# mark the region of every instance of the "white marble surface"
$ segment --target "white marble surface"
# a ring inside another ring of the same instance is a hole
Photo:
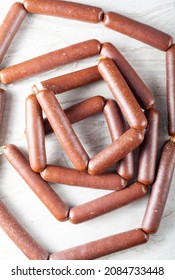
[[[102,42],[109,41],[117,46],[143,79],[154,94],[157,102],[156,107],[161,111],[160,140],[160,147],[166,137],[166,108],[165,85],[165,57],[164,53],[127,37],[103,27],[102,23],[96,25],[51,17],[32,15],[28,15],[17,34],[0,67],[3,68],[44,53],[64,47],[77,42],[97,37]],[[0,197],[30,233],[50,252],[57,251],[93,240],[124,231],[140,226],[148,197],[105,215],[79,225],[74,225],[68,222],[61,223],[57,222],[5,159],[2,155],[0,161]],[[97,62],[98,58],[97,57],[73,63],[15,84],[6,86],[0,85],[8,92],[0,137],[0,145],[11,143],[15,144],[26,151],[26,140],[23,134],[25,123],[25,100],[33,83],[44,79],[90,66]],[[79,0],[79,2],[100,6],[106,11],[111,10],[117,11],[158,28],[170,34],[175,38],[175,0],[136,0],[132,1],[128,0],[109,1],[105,0]],[[175,259],[175,176],[174,178],[160,228],[156,234],[151,236],[147,244],[104,257],[103,259],[113,260],[126,259]],[[73,126],[90,156],[92,156],[111,142],[103,115],[98,115]],[[107,191],[90,190],[85,188],[76,188],[67,186],[53,185],[54,188],[69,205],[74,206],[95,198],[107,193]],[[99,94],[108,98],[112,95],[102,81],[92,85],[69,92],[58,97],[61,103],[65,107],[92,96]],[[0,260],[25,260],[26,258],[4,233],[0,229]],[[54,135],[47,137],[46,142],[47,146],[48,162],[67,166],[71,166],[70,162],[61,149]],[[0,22],[2,20],[11,5],[16,1],[10,0],[0,1]]]

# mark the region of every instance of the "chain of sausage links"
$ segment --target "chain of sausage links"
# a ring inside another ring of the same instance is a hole
[[[123,200],[123,196],[127,197],[128,192],[129,201],[137,199],[147,193],[147,185],[153,183],[151,193],[140,229],[136,229],[104,238],[57,253],[49,254],[32,238],[9,211],[2,201],[0,201],[0,226],[29,259],[93,259],[147,242],[149,233],[155,233],[158,229],[166,202],[173,174],[175,159],[175,118],[174,113],[175,102],[174,98],[175,94],[174,80],[175,76],[175,47],[171,36],[161,31],[113,12],[104,13],[101,8],[81,4],[54,0],[48,1],[39,0],[35,1],[31,0],[25,0],[24,5],[20,3],[13,4],[1,26],[0,33],[0,60],[1,62],[9,46],[27,13],[34,13],[57,16],[95,23],[103,21],[105,26],[129,36],[166,52],[167,78],[168,131],[171,138],[164,143],[154,184],[157,148],[159,115],[158,111],[152,108],[155,101],[151,93],[132,67],[112,44],[108,43],[101,44],[96,40],[89,40],[33,59],[7,68],[0,71],[0,81],[5,84],[20,80],[64,64],[100,53],[103,56],[98,65],[97,78],[82,81],[77,84],[73,83],[68,87],[75,88],[103,78],[108,85],[118,105],[113,100],[109,100],[104,107],[104,112],[112,138],[112,144],[88,162],[88,172],[100,178],[102,173],[113,163],[124,158],[124,163],[116,170],[125,180],[133,176],[133,161],[132,150],[142,142],[140,151],[139,160],[138,182],[119,192],[121,196],[120,207],[128,203],[127,199]],[[95,216],[114,209],[111,202],[104,211],[103,201],[107,202],[109,197],[105,196],[90,202],[89,205],[83,205],[70,209],[39,175],[31,169],[29,163],[15,145],[8,145],[2,148],[6,157],[40,199],[58,220],[64,220],[68,218],[76,223],[93,217],[86,215],[90,208],[96,211]],[[121,128],[117,127],[115,117],[121,110],[131,127],[127,132],[121,119]],[[5,98],[5,92],[0,89],[0,122],[2,118]],[[41,116],[41,110],[33,94],[27,102],[34,102],[38,109],[32,113]],[[45,100],[40,100],[39,95],[45,95],[40,91],[36,96],[42,108],[46,106]],[[69,127],[64,133],[68,133],[71,127],[60,106],[60,113]],[[44,156],[41,176],[46,175],[46,161]],[[30,179],[38,183],[37,189],[33,188],[28,176],[25,175],[30,172]],[[125,151],[117,148],[121,144],[125,143]],[[66,52],[70,55],[68,60],[61,55]],[[144,131],[148,121],[148,128],[143,142]],[[85,165],[88,160],[85,152],[83,161]],[[128,159],[123,157],[129,152],[130,156]],[[50,121],[53,129],[52,117],[48,116]],[[114,152],[118,154],[117,160],[113,156]],[[55,101],[54,96],[58,89],[53,92],[53,102]],[[123,139],[127,140],[131,138],[131,142],[126,143]],[[67,74],[73,77],[77,72]],[[146,109],[144,117],[141,108]],[[54,82],[53,79],[46,81],[46,83]],[[45,125],[42,130],[42,137],[44,137],[44,131]],[[64,84],[60,93],[65,91]],[[110,156],[106,158],[106,151]],[[39,67],[35,69],[36,62]],[[78,169],[82,169],[83,163]],[[115,192],[111,195],[116,197]],[[59,60],[54,59],[61,56]],[[52,174],[47,171],[49,176]],[[150,153],[152,157],[150,162]],[[33,170],[36,167],[34,163]],[[169,171],[167,177],[167,168]]]

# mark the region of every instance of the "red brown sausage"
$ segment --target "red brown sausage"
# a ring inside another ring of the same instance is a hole
[[[146,243],[148,241],[149,237],[147,234],[140,229],[134,229],[129,231],[128,231],[117,234],[110,236],[81,245],[65,250],[56,253],[52,253],[50,256],[49,260],[91,260],[95,259],[120,251],[136,246]]]
[[[92,176],[87,173],[83,172],[80,172],[74,169],[68,168],[52,165],[48,165],[41,173],[41,177],[46,181],[56,183],[69,185],[73,186],[77,186],[93,188],[102,189],[116,190],[120,190],[124,188],[126,186],[127,182],[122,178],[118,175],[113,173],[108,173],[100,175]]]
[[[159,112],[156,110],[152,108],[153,109],[147,110],[145,114],[148,121],[148,126],[147,130],[145,134],[145,138],[140,147],[139,159],[138,172],[138,181],[143,184],[148,185],[152,184],[155,178],[156,164],[158,145],[158,140],[159,120]]]
[[[100,73],[107,84],[110,90],[118,104],[130,127],[137,129],[141,129],[141,130],[145,129],[147,125],[147,121],[140,107],[132,93],[126,82],[122,76],[116,65],[114,63],[110,58],[104,58],[99,61],[98,68]]]
[[[45,88],[40,92],[36,94],[36,96],[47,118],[50,123],[57,138],[63,148],[71,161],[77,170],[82,171],[86,171],[89,159],[89,158],[86,152],[81,144],[70,123],[66,115],[60,105],[53,91]]]
[[[28,258],[32,260],[47,260],[49,256],[49,253],[40,246],[24,228],[16,219],[8,209],[4,203],[0,200],[0,226],[2,229],[17,246],[26,256]]]
[[[105,57],[111,58],[114,62],[123,76],[131,90],[142,109],[148,109],[154,106],[155,100],[154,96],[152,94],[148,88],[133,68],[125,58],[119,51],[115,46],[110,43],[107,42],[102,45],[101,53],[100,54]]]
[[[71,208],[69,214],[69,220],[73,223],[77,224],[94,218],[122,207],[132,202],[145,196],[148,191],[148,188],[144,185],[138,182],[137,182],[122,190],[117,192],[115,191],[109,194],[103,196],[94,200],[88,202],[76,207]]]
[[[71,124],[74,124],[80,121],[96,114],[102,112],[103,108],[104,108],[106,100],[101,96],[94,96],[94,97],[87,99],[81,102],[75,104],[71,106],[64,110],[65,113]],[[44,128],[45,134],[53,133],[53,130],[50,124],[47,119],[46,117],[44,120]]]
[[[166,53],[166,71],[167,89],[167,105],[168,123],[168,134],[171,136],[175,136],[175,43]]]
[[[110,133],[112,140],[113,141],[119,138],[126,130],[126,125],[122,114],[120,110],[120,109],[115,101],[110,99],[111,100],[108,100],[104,108],[103,112],[107,122]],[[124,158],[120,161],[118,163],[117,168],[117,172],[120,176],[126,180],[127,180],[131,179],[134,173],[134,162],[133,153],[131,152]]]
[[[27,12],[24,7],[22,3],[17,2],[13,4],[7,14],[0,26],[0,64],[4,57],[12,41],[20,26],[25,18],[27,14]]]
[[[166,141],[163,147],[161,156],[158,168],[156,180],[152,186],[151,194],[149,199],[148,202],[145,213],[142,223],[142,228],[145,232],[150,233],[156,233],[159,227],[164,210],[166,203],[171,183],[175,164],[175,143],[170,140]]]
[[[113,141],[119,138],[126,130],[126,125],[122,114],[120,109],[115,100],[109,99],[106,103],[103,112],[105,117],[109,130],[112,141]]]
[[[109,11],[111,12],[106,13],[104,17],[104,25],[109,28],[124,34],[130,37],[140,41],[151,46],[160,50],[165,51],[173,44],[173,39],[170,35],[152,27],[134,20],[125,16]]]
[[[55,68],[75,61],[81,59],[90,57],[96,55],[100,53],[101,45],[99,41],[93,39],[87,41],[81,42],[64,48],[54,51],[48,53],[34,58],[20,63],[6,68],[0,71],[0,80],[3,84],[7,84],[15,82],[43,72],[48,71]]]
[[[42,179],[40,175],[34,172],[30,167],[29,163],[25,157],[16,146],[10,144],[10,145],[5,146],[4,150],[4,154],[7,159],[32,190],[42,202],[55,217],[57,220],[62,221],[67,220],[69,208],[68,207],[49,185],[49,184]]]
[[[88,84],[101,80],[102,78],[98,70],[97,66],[93,66],[88,68],[87,68],[76,71],[60,76],[49,79],[41,82],[42,86],[45,87],[50,88],[56,93],[54,94],[59,94],[73,89],[88,85]],[[32,88],[32,92],[36,94],[39,90],[35,84]]]
[[[140,145],[144,138],[144,132],[131,128],[123,134],[116,140],[115,140],[108,146],[103,150],[94,156],[89,162],[88,168],[88,172],[92,175],[98,175],[102,173],[106,170],[111,166],[116,163],[123,158],[132,151],[138,146]]]
[[[97,23],[103,20],[104,13],[102,9],[98,7],[67,1],[47,0],[24,0],[24,5],[26,9],[29,13],[40,14],[65,18],[82,21],[93,23]]]
[[[28,148],[29,158],[30,165],[33,171],[37,172],[41,172],[46,166],[47,160],[46,160],[45,139],[44,126],[42,114],[42,110],[34,94],[27,96],[26,103],[26,132]]]
[[[3,89],[0,89],[0,129],[1,127],[2,121],[4,108],[5,104],[6,93],[5,92]]]

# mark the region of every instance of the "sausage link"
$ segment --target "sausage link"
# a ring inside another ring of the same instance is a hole
[[[109,99],[105,105],[103,112],[107,123],[112,141],[113,141],[119,138],[126,130],[126,125],[123,116],[119,107],[115,101],[111,99]]]
[[[28,258],[32,260],[47,260],[49,257],[49,253],[40,246],[24,228],[16,219],[8,209],[4,203],[0,200],[0,226],[2,229],[16,245],[26,256]]]
[[[140,147],[139,157],[138,176],[138,181],[143,184],[148,185],[152,184],[155,178],[156,164],[157,153],[158,147],[158,140],[159,120],[159,112],[156,110],[152,108],[153,109],[147,110],[145,114],[148,121],[148,126],[147,130],[145,134],[145,138]]]
[[[166,53],[166,72],[167,90],[167,104],[168,122],[168,134],[171,136],[175,136],[175,43]]]
[[[0,64],[3,59],[12,41],[20,26],[25,18],[27,14],[27,12],[24,7],[22,3],[17,2],[13,4],[7,14],[0,26]]]
[[[104,108],[103,112],[106,119],[112,140],[113,141],[119,138],[126,130],[126,125],[122,114],[120,110],[120,109],[115,101],[110,99],[111,100],[108,100]],[[134,162],[133,153],[131,152],[124,158],[118,162],[117,168],[117,172],[120,176],[126,180],[130,180],[132,177],[134,173]]]
[[[98,7],[67,1],[47,0],[24,0],[24,5],[26,9],[29,13],[40,14],[44,15],[55,16],[65,18],[82,21],[93,23],[97,23],[103,20],[104,13],[102,9]]]
[[[106,13],[104,17],[104,25],[109,28],[124,34],[130,37],[140,41],[151,46],[160,50],[165,51],[173,44],[173,39],[170,35],[152,27],[148,25],[139,22],[127,17],[114,12],[109,11],[111,12]]]
[[[144,132],[131,128],[119,137],[119,138],[115,140],[108,146],[103,150],[93,157],[89,162],[88,168],[88,172],[92,175],[98,175],[102,173],[111,166],[116,163],[123,158],[132,151],[138,146],[140,145],[144,138]]]
[[[166,141],[163,147],[161,156],[158,168],[156,180],[152,186],[151,194],[149,199],[148,202],[145,213],[142,223],[142,228],[145,232],[150,233],[156,233],[159,227],[167,199],[171,183],[175,164],[175,143],[170,140]]]
[[[78,186],[92,188],[103,189],[116,190],[120,190],[124,188],[126,186],[127,182],[122,178],[118,175],[113,173],[108,173],[100,175],[92,176],[87,173],[83,172],[80,172],[74,169],[57,166],[52,165],[48,165],[41,173],[41,177],[46,181],[56,183],[69,185],[74,186]]]
[[[105,58],[101,59],[98,65],[99,72],[100,72],[104,80],[107,84],[114,97],[118,104],[130,127],[131,127],[142,130],[146,128],[147,124],[147,121],[138,103],[132,93],[126,82],[122,76],[116,65],[114,63],[110,58]]]
[[[60,105],[53,91],[45,88],[40,92],[36,94],[36,96],[45,114],[49,121],[58,140],[76,169],[80,171],[86,171],[89,159],[89,158],[86,152],[81,144],[70,123],[66,115]]]
[[[101,53],[100,54],[105,57],[111,58],[114,62],[123,76],[131,90],[142,109],[148,109],[154,106],[155,100],[154,96],[152,94],[148,88],[145,84],[141,79],[137,73],[125,58],[119,51],[115,46],[110,43],[107,42],[102,45]]]
[[[41,82],[42,86],[47,88],[51,88],[55,93],[55,94],[59,94],[73,89],[88,85],[88,84],[101,80],[102,78],[98,70],[97,66],[93,66],[88,68],[87,68],[76,71],[63,75],[52,78]],[[36,94],[39,91],[36,84],[32,88],[32,92]]]
[[[84,222],[104,214],[120,208],[132,202],[145,196],[148,191],[148,187],[138,182],[137,182],[122,190],[117,192],[115,191],[111,193],[96,199],[88,202],[76,207],[71,208],[69,214],[69,220],[73,223],[77,224],[78,223]]]
[[[104,97],[100,96],[96,96],[91,98],[90,98],[83,101],[75,104],[71,106],[64,110],[65,113],[67,117],[71,124],[74,124],[78,122],[96,114],[102,111],[105,105],[106,100]],[[47,118],[45,118],[44,121],[44,127],[45,133],[46,135],[53,132],[53,130]]]
[[[54,51],[48,53],[34,58],[6,68],[0,71],[0,80],[3,84],[7,84],[15,82],[43,72],[48,71],[55,68],[75,61],[81,59],[90,57],[95,55],[100,54],[101,44],[98,40],[94,39],[82,42]]]
[[[116,169],[117,173],[123,178],[128,181],[129,180],[133,177],[134,173],[134,157],[133,152],[130,152],[126,157],[119,161]]]
[[[91,260],[99,258],[105,256],[109,254],[115,253],[129,248],[143,244],[147,242],[149,238],[149,236],[144,232],[140,229],[135,229],[128,231],[117,234],[110,236],[81,245],[65,250],[55,253],[50,254],[50,256],[49,260]]]
[[[57,220],[62,221],[67,220],[69,208],[68,207],[49,185],[49,184],[42,179],[40,175],[34,172],[30,167],[29,163],[25,157],[15,145],[10,144],[4,147],[4,154],[7,159],[32,190],[42,202],[55,217]]]
[[[2,89],[0,89],[0,129],[1,127],[2,121],[4,108],[5,104],[6,94],[4,90]]]
[[[30,165],[33,171],[37,172],[41,172],[46,166],[47,160],[46,160],[45,139],[44,126],[42,114],[42,110],[34,94],[27,96],[26,103],[26,132],[28,148],[29,158]]]

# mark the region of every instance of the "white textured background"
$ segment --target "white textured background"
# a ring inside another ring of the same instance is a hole
[[[45,53],[85,40],[95,38],[103,42],[108,41],[117,46],[132,65],[156,97],[156,106],[160,111],[161,115],[160,130],[160,147],[166,137],[166,102],[165,53],[150,47],[106,28],[100,23],[96,25],[53,17],[34,15],[28,15],[22,25],[11,45],[0,67],[3,68]],[[1,155],[0,160],[0,197],[25,227],[41,245],[50,252],[57,251],[93,240],[124,231],[140,226],[148,196],[142,199],[118,210],[79,225],[74,225],[68,222],[59,223],[41,203],[6,160]],[[73,63],[15,84],[6,86],[0,85],[8,92],[0,137],[0,145],[11,143],[15,144],[26,151],[26,141],[23,133],[25,125],[25,100],[34,82],[38,81],[90,66],[97,63],[98,57]],[[106,11],[112,10],[121,13],[158,28],[170,34],[175,38],[175,0],[169,0],[121,0],[115,1],[79,0],[79,2],[100,6]],[[150,237],[150,241],[147,244],[104,257],[103,259],[175,259],[175,246],[174,242],[175,234],[175,179],[172,184],[167,204],[159,231]],[[73,126],[90,156],[92,156],[111,142],[104,118],[101,114]],[[110,99],[111,95],[103,81],[86,87],[71,91],[58,97],[63,107],[67,107],[77,102],[96,95],[102,95]],[[86,188],[77,188],[67,186],[53,185],[54,188],[69,205],[74,206],[108,193],[107,191],[90,190]],[[70,162],[60,147],[54,135],[49,135],[46,141],[47,146],[48,162],[66,166],[71,166]],[[0,229],[0,260],[25,260],[26,258]],[[10,0],[0,0],[0,22],[2,21],[9,8],[16,1]]]

